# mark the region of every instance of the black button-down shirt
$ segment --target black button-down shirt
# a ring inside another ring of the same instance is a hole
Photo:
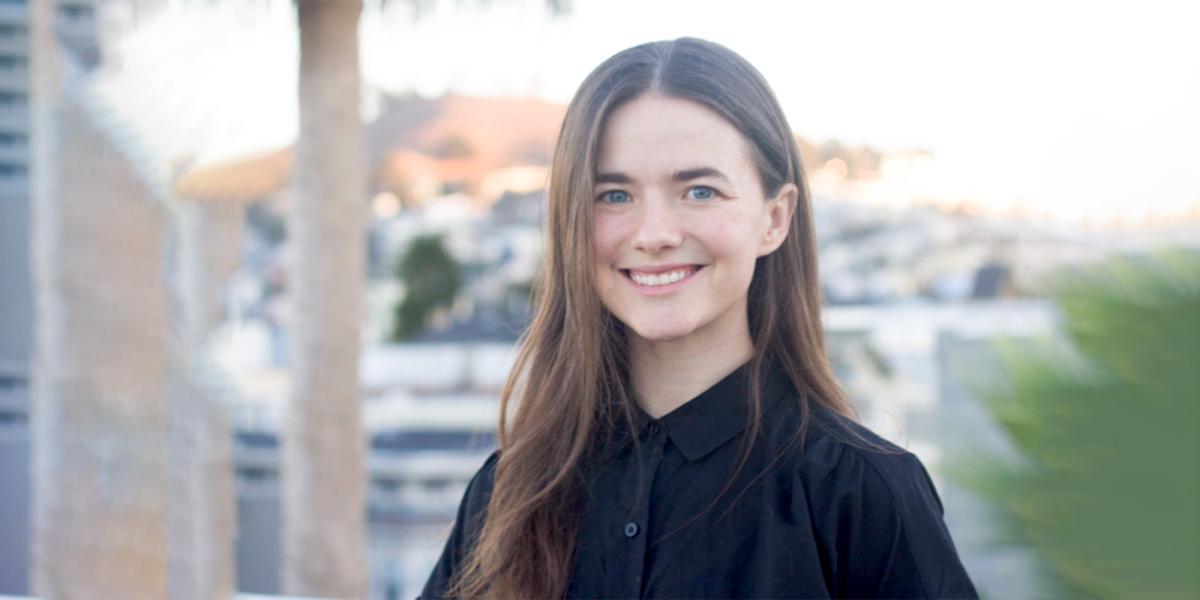
[[[770,370],[763,380],[761,429],[748,460],[726,493],[705,513],[736,467],[747,422],[747,366],[742,367],[697,397],[657,420],[638,409],[639,453],[626,433],[587,469],[589,485],[567,598],[977,598],[977,594],[960,560],[944,522],[942,503],[922,463],[912,454],[894,446],[855,422],[813,405],[805,447],[789,443],[801,420],[801,398],[780,371]],[[499,450],[490,456],[469,484],[445,548],[420,597],[439,598],[470,544],[475,543],[490,493]],[[639,465],[644,478],[639,487]]]

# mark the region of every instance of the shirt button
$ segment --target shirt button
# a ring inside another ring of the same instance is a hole
[[[624,532],[626,536],[632,538],[638,533],[639,529],[638,525],[634,522],[630,522],[625,525]]]

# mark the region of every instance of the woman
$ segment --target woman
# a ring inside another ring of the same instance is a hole
[[[807,189],[791,129],[764,79],[748,62],[722,46],[693,38],[639,45],[609,58],[584,81],[568,109],[556,148],[549,188],[548,238],[534,315],[502,398],[498,448],[469,483],[449,539],[421,597],[555,598],[568,597],[975,597],[942,519],[940,501],[920,461],[857,424],[824,356],[815,242]]]

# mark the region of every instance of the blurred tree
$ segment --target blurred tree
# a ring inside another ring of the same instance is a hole
[[[1008,382],[982,392],[992,413],[1010,435],[1021,459],[1014,462],[959,463],[951,473],[998,507],[1015,537],[1040,552],[1058,596],[1114,598],[1195,598],[1200,596],[1198,581],[1200,435],[1200,251],[1173,251],[1147,258],[1124,258],[1059,276],[1052,290],[1065,315],[1066,343],[1006,351]]]
[[[462,283],[459,266],[454,259],[445,249],[440,234],[417,237],[411,244],[395,270],[405,287],[405,296],[395,308],[395,323],[391,337],[395,341],[402,341],[421,333],[426,329],[430,315],[439,307],[448,307],[453,304]]]
[[[358,26],[363,0],[295,0],[299,29],[299,130],[293,171],[295,198],[288,220],[288,240],[293,246],[289,288],[296,318],[290,337],[292,363],[290,392],[282,446],[281,489],[283,512],[283,590],[292,595],[360,598],[367,596],[365,512],[365,438],[361,427],[358,373],[366,273],[366,176],[365,141],[361,118]],[[552,15],[569,9],[570,0],[545,0]],[[430,0],[408,0],[417,16],[431,5]]]
[[[290,334],[291,382],[283,435],[281,481],[283,536],[282,588],[285,594],[359,599],[367,596],[367,567],[365,521],[365,439],[361,425],[358,371],[364,299],[366,198],[365,142],[361,116],[358,26],[363,3],[359,0],[295,0],[299,31],[299,132],[294,169],[295,196],[288,222],[288,239],[292,245],[289,290],[297,318]]]

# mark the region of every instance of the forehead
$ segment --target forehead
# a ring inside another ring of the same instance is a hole
[[[653,95],[644,95],[620,106],[610,113],[601,132],[596,165],[596,172],[622,172],[636,179],[670,174],[678,170],[705,166],[719,169],[731,176],[753,176],[755,172],[747,140],[734,126],[714,111],[703,105],[689,100]]]

